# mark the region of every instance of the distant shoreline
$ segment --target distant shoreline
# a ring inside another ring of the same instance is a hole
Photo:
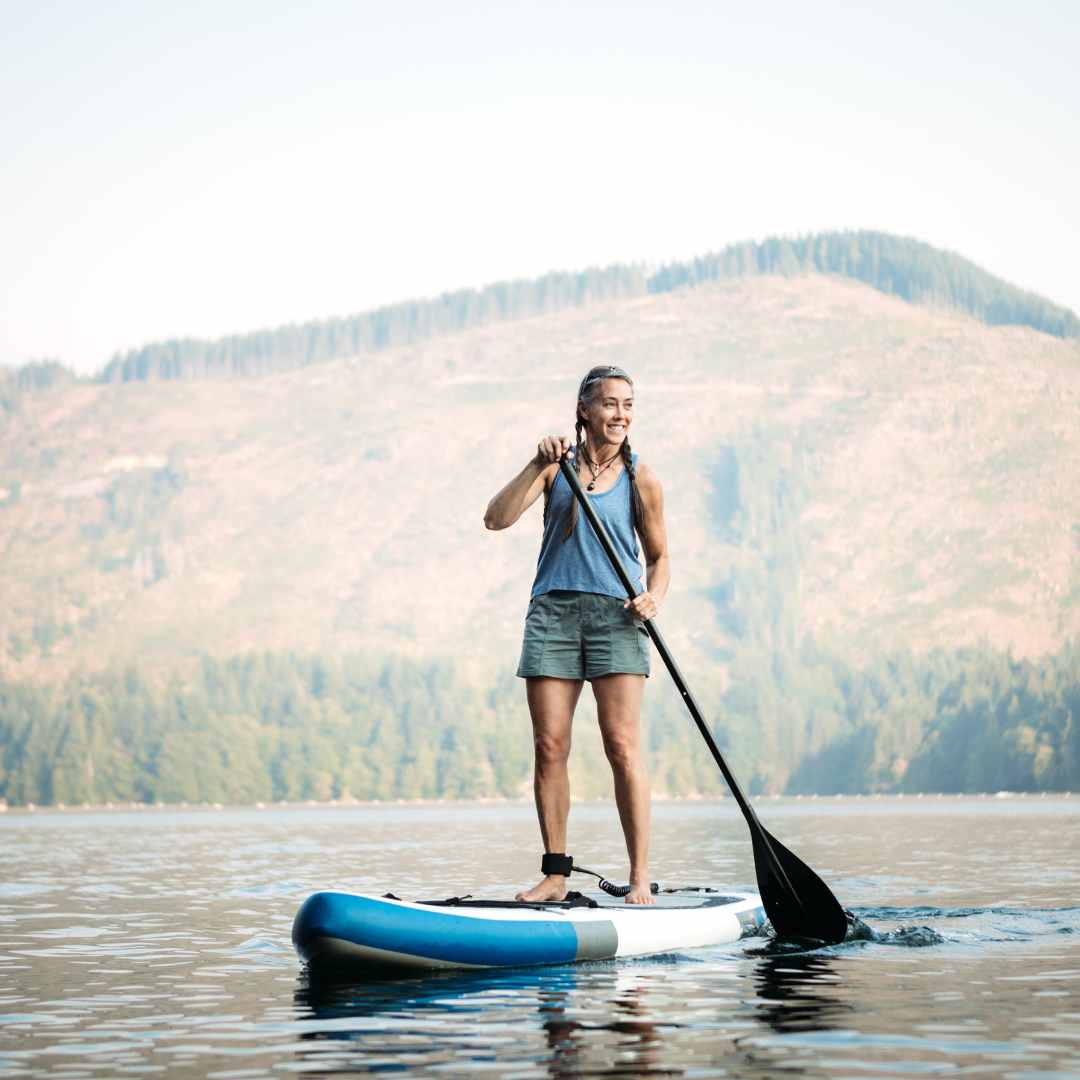
[[[6,804],[0,801],[0,814],[19,816],[118,813],[137,812],[151,814],[238,811],[395,809],[449,807],[476,808],[487,806],[533,806],[529,798],[485,797],[474,799],[329,800],[325,801],[308,800],[244,803],[158,803],[110,802],[101,804],[67,805]],[[911,793],[760,795],[750,801],[788,804],[818,802],[825,804],[844,802],[974,802],[1019,800],[1028,802],[1080,800],[1080,792],[1021,792],[1000,791],[976,793]],[[733,803],[732,797],[722,794],[677,796],[653,795],[654,804],[684,804]],[[614,805],[614,799],[606,798],[576,799],[575,805]]]

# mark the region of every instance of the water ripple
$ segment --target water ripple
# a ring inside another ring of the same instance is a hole
[[[866,805],[845,817],[832,802],[822,817],[811,804],[779,807],[786,841],[807,854],[856,915],[846,943],[818,950],[761,938],[728,946],[562,968],[455,973],[371,983],[313,981],[298,963],[290,942],[291,917],[306,894],[326,887],[434,896],[459,894],[467,871],[472,892],[506,896],[533,870],[534,818],[527,807],[161,814],[73,815],[4,818],[0,832],[0,1077],[112,1077],[151,1071],[241,1080],[292,1072],[530,1077],[617,1076],[857,1076],[933,1073],[1054,1077],[1080,1075],[1080,911],[1073,899],[1080,876],[1080,851],[1063,854],[1059,837],[1078,834],[1080,802],[1058,802],[1015,823],[995,811],[993,852],[985,847],[978,806],[942,802],[935,814],[923,807],[910,819]],[[744,829],[736,817],[712,815],[706,805],[657,805],[654,841],[670,880],[735,884],[755,876]],[[612,807],[585,805],[573,813],[594,851],[619,852],[622,842]]]

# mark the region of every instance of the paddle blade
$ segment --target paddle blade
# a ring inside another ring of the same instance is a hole
[[[844,910],[830,890],[815,872],[757,823],[758,829],[752,829],[752,835],[757,881],[764,908],[779,937],[817,940],[829,944],[835,944],[845,940],[848,924]]]

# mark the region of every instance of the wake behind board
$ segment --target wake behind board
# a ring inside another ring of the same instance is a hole
[[[655,906],[631,905],[605,897],[583,897],[576,902],[528,903],[458,899],[443,901],[407,901],[391,897],[321,891],[306,899],[295,917],[291,938],[299,954],[314,970],[360,974],[389,970],[414,971],[454,968],[490,968],[567,963],[644,955],[733,942],[758,930],[766,919],[759,895],[741,892],[657,896]]]

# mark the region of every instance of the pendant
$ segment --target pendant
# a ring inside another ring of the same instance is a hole
[[[592,491],[595,487],[595,481],[591,481],[587,486],[587,491]]]

